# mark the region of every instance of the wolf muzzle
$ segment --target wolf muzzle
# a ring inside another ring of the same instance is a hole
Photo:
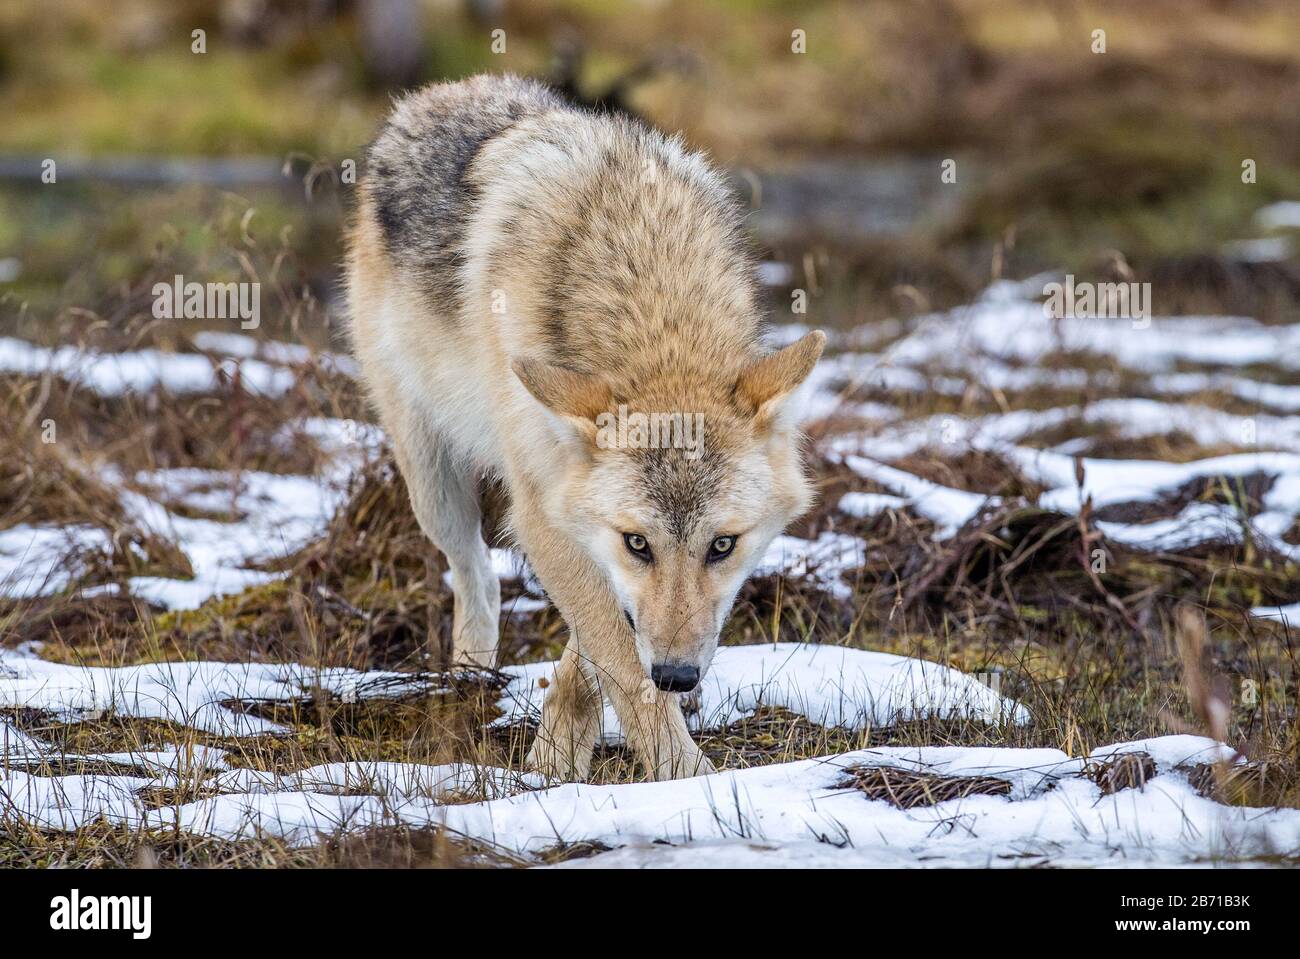
[[[673,692],[687,692],[694,689],[698,685],[700,677],[700,669],[694,665],[683,663],[654,664],[651,669],[651,678],[654,685],[662,691]]]

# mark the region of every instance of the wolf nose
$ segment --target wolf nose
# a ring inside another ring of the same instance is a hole
[[[686,692],[695,688],[698,684],[700,677],[700,671],[697,666],[681,663],[654,664],[651,669],[651,677],[654,684],[661,690],[671,692]]]

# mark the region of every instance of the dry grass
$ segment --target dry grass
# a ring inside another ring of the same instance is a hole
[[[157,833],[99,824],[70,833],[12,829],[9,825],[0,825],[0,866],[7,868],[354,868],[508,868],[525,864],[484,845],[456,837],[442,830],[385,827],[326,840],[312,847],[292,847],[270,837],[234,842],[175,832]]]
[[[845,780],[836,788],[859,790],[869,799],[886,801],[900,809],[909,809],[921,806],[927,806],[975,795],[1005,796],[1011,793],[1011,784],[1006,780],[993,777],[951,777],[890,767],[855,766],[847,768]]]
[[[1121,753],[1103,762],[1089,764],[1085,769],[1084,774],[1098,785],[1103,795],[1110,795],[1120,790],[1134,788],[1143,789],[1148,781],[1156,775],[1157,769],[1155,761],[1149,754],[1140,751]]]
[[[1197,764],[1186,770],[1189,780],[1201,795],[1226,804],[1255,807],[1280,806],[1295,806],[1300,795],[1300,771],[1294,761],[1273,760],[1269,761],[1241,763],[1224,768],[1219,764]]]

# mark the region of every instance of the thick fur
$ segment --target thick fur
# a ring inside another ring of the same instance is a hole
[[[702,157],[632,120],[571,108],[539,84],[508,77],[479,77],[420,90],[400,101],[372,147],[348,249],[350,330],[365,382],[393,443],[421,527],[448,558],[455,594],[453,637],[456,658],[489,665],[495,661],[500,597],[481,529],[477,487],[485,474],[503,478],[511,499],[510,530],[570,628],[570,640],[547,696],[541,729],[529,757],[532,766],[559,779],[586,777],[604,698],[611,700],[629,741],[653,778],[692,775],[712,769],[688,735],[676,694],[651,683],[654,667],[708,668],[733,597],[774,536],[806,508],[812,498],[784,401],[810,371],[825,340],[818,332],[770,356],[761,350],[757,285],[737,206],[723,179]],[[597,424],[619,410],[699,416],[704,430],[699,448],[608,447]],[[712,543],[734,536],[732,554],[708,562]],[[632,553],[624,534],[643,536],[650,559]]]

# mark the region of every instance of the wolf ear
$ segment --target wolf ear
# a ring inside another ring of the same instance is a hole
[[[587,438],[594,440],[597,428],[596,417],[609,409],[612,399],[612,391],[607,381],[598,374],[587,374],[532,358],[516,358],[511,363],[512,370],[531,395],[552,412],[568,420]]]
[[[742,408],[751,413],[760,426],[770,425],[779,411],[780,405],[806,379],[821,356],[826,340],[825,334],[820,331],[811,331],[794,343],[754,362],[742,370],[735,385],[735,394]]]

